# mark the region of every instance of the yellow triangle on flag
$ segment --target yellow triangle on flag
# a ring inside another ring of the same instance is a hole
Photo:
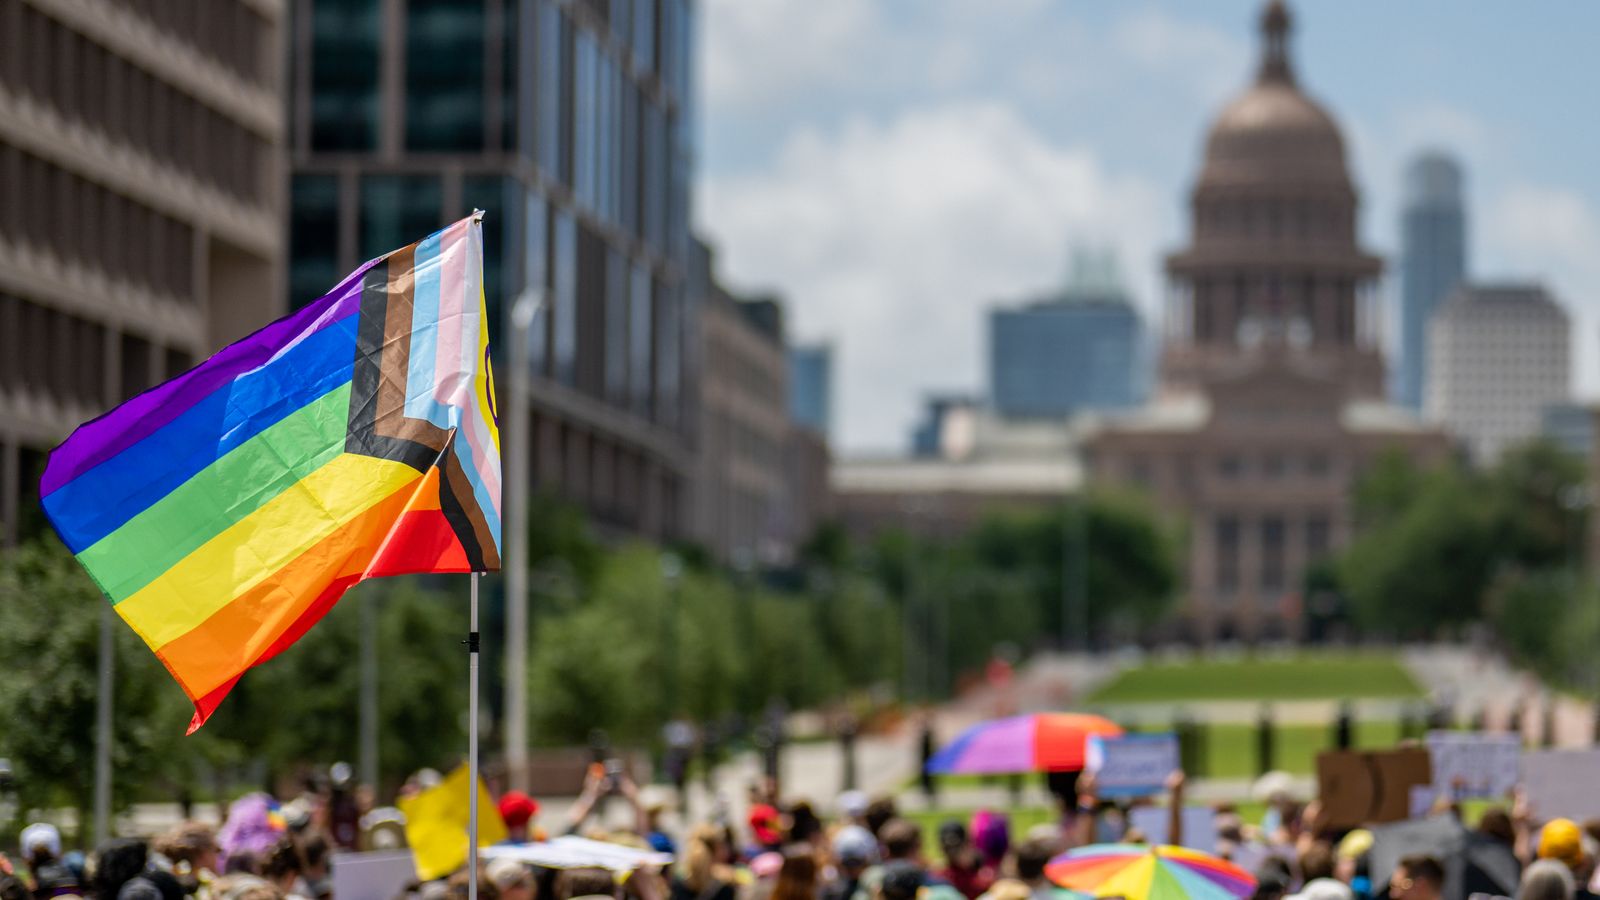
[[[419,880],[426,881],[442,878],[461,868],[468,859],[468,825],[470,821],[469,773],[467,764],[461,764],[433,787],[398,801],[397,805],[406,817],[406,839],[413,853]],[[507,839],[508,833],[492,797],[480,780],[477,786],[479,801],[478,817],[479,847],[495,844]]]

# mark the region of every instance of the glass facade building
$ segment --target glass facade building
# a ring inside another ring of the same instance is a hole
[[[1420,413],[1428,369],[1427,329],[1434,311],[1465,278],[1467,270],[1466,214],[1462,197],[1463,176],[1460,166],[1448,156],[1429,152],[1412,161],[1405,172],[1405,203],[1402,213],[1400,344],[1396,369],[1396,390],[1398,403]]]
[[[825,344],[793,345],[789,350],[790,387],[789,394],[790,415],[796,423],[824,437],[828,437],[831,432],[832,382],[832,345]]]
[[[1117,294],[1093,295],[1071,294],[1020,308],[993,310],[989,320],[989,367],[992,404],[997,413],[1007,417],[1036,418],[1068,416],[1081,411],[1128,409],[1141,403],[1146,355],[1143,321],[1127,299]]]
[[[688,289],[692,0],[307,0],[296,5],[291,36],[291,305],[312,301],[363,260],[415,240],[476,208],[485,210],[486,292],[498,364],[505,365],[506,313],[516,297],[531,290],[543,299],[528,335],[533,424],[529,452],[534,490],[578,502],[604,528],[656,537],[682,536],[694,417],[685,410],[697,375],[692,294]]]

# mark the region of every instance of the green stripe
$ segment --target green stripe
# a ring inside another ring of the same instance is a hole
[[[100,573],[101,585],[114,604],[135,593],[190,553],[344,451],[352,385],[346,382],[241,444],[77,556],[88,571]]]

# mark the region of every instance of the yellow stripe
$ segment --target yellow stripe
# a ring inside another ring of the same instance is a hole
[[[200,625],[236,597],[259,584],[343,525],[385,498],[421,477],[418,471],[399,462],[343,453],[195,550],[142,589],[116,605],[117,612],[153,647],[159,647]]]

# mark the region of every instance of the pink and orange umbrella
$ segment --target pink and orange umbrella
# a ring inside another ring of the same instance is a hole
[[[1096,897],[1121,897],[1130,900],[1237,900],[1253,893],[1256,879],[1243,868],[1209,854],[1183,847],[1124,844],[1100,844],[1077,848],[1054,858],[1046,865],[1045,874],[1055,885]]]
[[[1113,737],[1123,735],[1122,728],[1109,720],[1095,715],[1071,713],[1042,713],[992,720],[969,728],[930,759],[926,768],[932,774],[999,774],[1080,770],[1084,768],[1086,742],[1091,735]]]

